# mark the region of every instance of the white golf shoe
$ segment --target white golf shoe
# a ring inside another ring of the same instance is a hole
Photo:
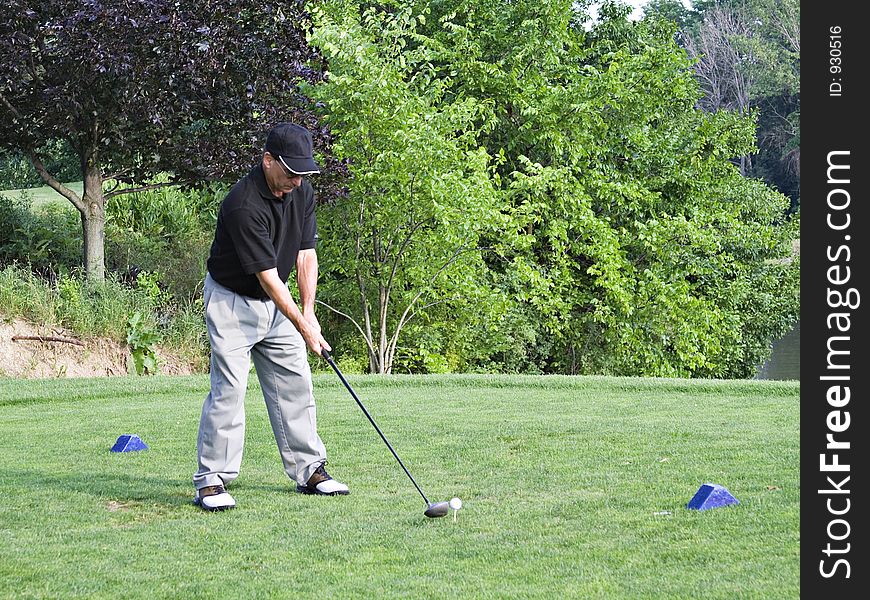
[[[339,495],[346,495],[350,494],[348,486],[333,479],[326,471],[322,463],[310,477],[306,485],[301,485],[297,484],[296,489],[300,493],[312,495],[326,495],[330,496]]]
[[[214,486],[208,486],[198,489],[194,499],[194,504],[207,511],[220,511],[229,509],[235,507],[236,503],[234,499],[225,489],[223,485],[216,485]]]

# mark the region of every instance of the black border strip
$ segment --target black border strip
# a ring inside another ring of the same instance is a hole
[[[859,455],[867,455],[868,358],[864,349],[870,347],[866,316],[870,303],[867,285],[867,240],[870,235],[867,187],[870,169],[867,159],[869,104],[866,94],[868,25],[858,14],[862,2],[802,2],[801,95],[801,331],[801,594],[813,598],[818,593],[835,594],[827,598],[856,598],[867,594],[870,569],[866,549],[869,538],[866,529],[867,494],[866,467]]]

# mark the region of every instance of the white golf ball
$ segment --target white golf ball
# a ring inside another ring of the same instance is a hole
[[[456,497],[455,497],[450,500],[449,505],[453,510],[459,510],[462,506],[462,502],[460,498]]]

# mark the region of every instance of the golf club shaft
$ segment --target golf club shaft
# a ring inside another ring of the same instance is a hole
[[[355,392],[347,381],[327,350],[323,348],[322,355],[336,373],[346,388],[382,439],[402,468],[417,490],[423,498],[428,506],[430,503],[424,493],[389,442]]]

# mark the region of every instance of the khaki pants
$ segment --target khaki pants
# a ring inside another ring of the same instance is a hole
[[[242,457],[245,429],[244,401],[251,358],[253,360],[285,471],[292,480],[304,486],[317,467],[326,460],[326,450],[316,430],[316,412],[306,343],[296,328],[275,306],[271,300],[259,300],[240,295],[219,284],[207,275],[204,288],[204,298],[207,328],[211,347],[210,378],[211,389],[203,404],[198,437],[198,469],[192,478],[196,488],[230,483],[238,476]]]

